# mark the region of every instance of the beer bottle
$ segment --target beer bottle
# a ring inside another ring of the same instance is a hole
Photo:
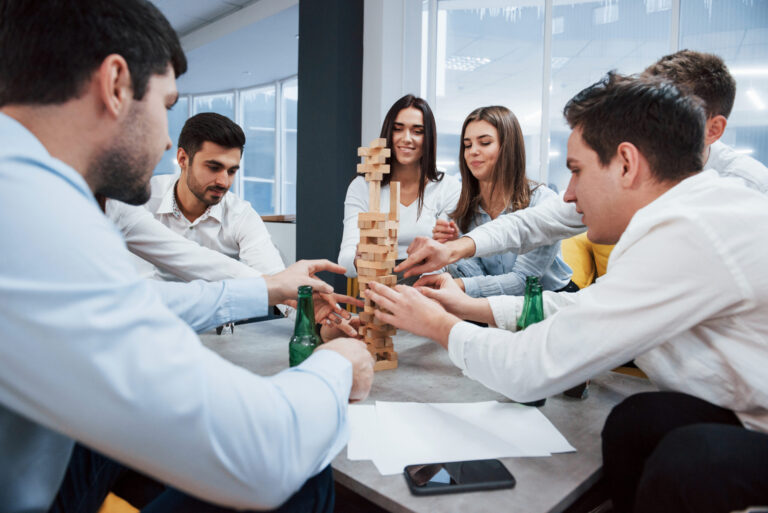
[[[298,290],[298,304],[294,332],[289,343],[289,365],[292,367],[298,365],[310,356],[314,350],[322,341],[316,330],[316,326],[314,318],[314,308],[312,290],[312,286],[300,286]]]
[[[517,326],[518,330],[522,330],[534,323],[544,320],[543,307],[542,290],[539,282],[539,278],[535,276],[528,276],[526,279],[526,288],[522,312],[517,322]],[[539,407],[545,404],[546,398],[535,401],[524,403],[526,405]]]

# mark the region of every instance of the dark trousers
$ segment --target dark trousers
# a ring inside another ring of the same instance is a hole
[[[631,396],[613,409],[606,421],[602,434],[604,477],[609,489],[616,513],[714,512],[721,513],[744,509],[749,506],[768,506],[768,434],[746,430],[733,412],[689,395],[673,392],[651,392]]]
[[[235,510],[209,504],[171,488],[165,486],[83,446],[76,444],[63,483],[48,513],[96,513],[110,490],[145,513],[234,513]],[[331,513],[334,507],[335,494],[331,467],[329,466],[310,479],[278,509],[272,511],[279,513],[302,512]]]

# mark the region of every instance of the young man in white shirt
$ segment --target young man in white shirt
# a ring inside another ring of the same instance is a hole
[[[726,512],[768,502],[768,394],[764,379],[768,360],[768,272],[763,257],[768,254],[768,240],[753,228],[768,225],[768,198],[736,181],[701,169],[706,119],[700,100],[654,79],[630,79],[612,75],[576,95],[565,107],[565,116],[573,130],[568,142],[568,166],[573,174],[564,198],[575,206],[593,243],[616,243],[605,277],[579,293],[544,293],[545,320],[514,333],[524,298],[506,296],[478,299],[465,296],[447,275],[423,277],[417,285],[438,285],[438,290],[372,286],[368,297],[393,314],[375,313],[380,320],[433,339],[448,349],[451,360],[469,376],[515,400],[528,401],[555,394],[632,358],[663,392],[634,395],[615,408],[603,430],[604,474],[617,512]],[[486,329],[460,320],[456,315],[500,327]]]
[[[267,307],[293,297],[301,284],[329,294],[332,287],[314,278],[314,272],[344,270],[328,261],[299,262],[276,275],[211,283],[172,283],[141,280],[132,268],[120,234],[99,209],[95,195],[141,204],[148,199],[151,171],[171,144],[167,129],[167,112],[179,97],[174,79],[186,70],[186,59],[175,31],[155,6],[146,0],[42,0],[34,2],[1,1],[0,11],[0,203],[16,217],[0,226],[3,254],[0,270],[0,467],[0,508],[3,512],[96,511],[109,486],[101,467],[69,465],[75,441],[182,491],[223,506],[241,509],[271,509],[287,502],[306,482],[315,484],[304,498],[323,510],[331,511],[333,490],[329,464],[346,442],[347,403],[367,396],[373,375],[371,356],[359,340],[341,339],[328,343],[300,365],[269,377],[257,376],[219,357],[202,345],[194,330],[205,330],[227,321],[266,314]],[[47,199],[41,202],[28,201],[31,193]],[[70,471],[84,470],[70,480]]]
[[[488,256],[507,251],[525,252],[583,232],[585,227],[575,207],[559,198],[553,198],[535,207],[504,215],[473,230],[463,237],[441,244],[431,239],[420,237],[408,248],[409,258],[395,269],[401,271],[414,266],[404,274],[408,276],[434,271],[463,258]],[[707,117],[703,169],[712,169],[722,176],[735,177],[747,186],[768,195],[768,168],[750,156],[737,153],[721,141],[736,96],[736,83],[722,59],[716,55],[688,50],[682,50],[664,57],[649,67],[642,74],[663,78],[695,94],[705,102]],[[446,224],[440,230],[448,229]]]
[[[150,180],[151,196],[142,208],[113,200],[106,201],[106,213],[123,232],[129,249],[154,264],[156,276],[167,281],[199,279],[212,280],[267,275],[272,275],[286,268],[261,217],[248,202],[229,192],[239,168],[246,139],[241,127],[225,116],[210,111],[193,116],[185,122],[178,141],[177,158],[181,174],[156,175]],[[356,330],[349,322],[334,315],[331,307],[338,301],[355,302],[351,298],[335,294],[330,302],[316,300],[316,319],[322,322],[321,335],[326,340],[342,335],[356,336]],[[147,220],[145,210],[167,230]],[[182,237],[195,244],[182,244],[174,235]],[[279,306],[284,314],[292,311],[284,306]],[[219,253],[224,257],[215,258],[211,251]]]

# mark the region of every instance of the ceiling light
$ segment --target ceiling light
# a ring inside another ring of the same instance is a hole
[[[487,64],[492,61],[488,58],[482,57],[458,56],[452,56],[446,59],[445,67],[446,69],[456,71],[473,71],[483,65]]]
[[[768,76],[768,67],[760,68],[762,67],[735,67],[729,69],[730,73],[734,76]]]

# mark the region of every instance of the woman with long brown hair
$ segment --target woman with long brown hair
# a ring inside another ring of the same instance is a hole
[[[444,241],[455,238],[459,231],[464,233],[503,214],[530,207],[555,193],[546,187],[527,178],[525,171],[525,149],[523,135],[516,116],[504,106],[479,107],[468,115],[462,126],[459,163],[462,180],[461,194],[455,211],[451,214],[452,222],[438,220],[433,231],[434,238]],[[569,290],[571,271],[560,256],[560,244],[556,243],[524,254],[505,253],[488,257],[466,259],[448,267],[459,286],[474,298],[496,295],[520,295],[524,293],[526,276],[539,276],[544,290]]]
[[[438,171],[436,167],[436,129],[434,117],[428,104],[422,99],[409,94],[398,100],[389,110],[382,125],[380,137],[387,139],[387,147],[391,149],[392,155],[389,159],[390,173],[383,175],[380,204],[384,212],[389,204],[389,182],[400,181],[400,222],[398,234],[398,260],[407,258],[406,250],[416,236],[431,236],[431,231],[438,218],[447,219],[448,213],[454,210],[459,195],[460,185],[457,179]],[[362,176],[357,176],[349,186],[345,200],[344,228],[338,263],[347,269],[346,276],[353,277],[357,275],[355,262],[359,240],[359,231],[357,223],[357,213],[369,211],[368,184]]]

